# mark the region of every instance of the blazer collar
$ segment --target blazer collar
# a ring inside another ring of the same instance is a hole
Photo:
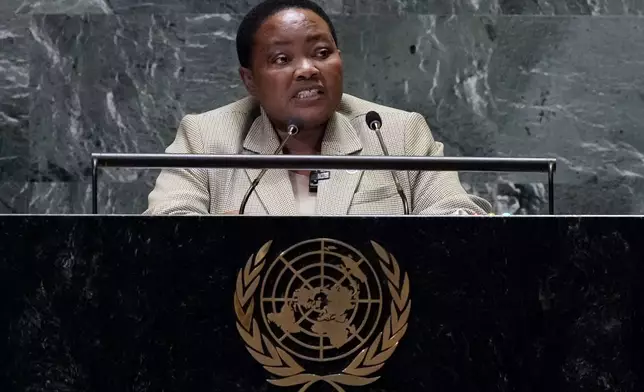
[[[349,155],[361,150],[363,147],[357,131],[346,116],[335,111],[328,123],[322,142],[321,155]],[[273,153],[280,143],[278,135],[263,108],[261,108],[261,114],[253,123],[244,141],[243,146],[244,149],[258,154],[265,154],[269,155]]]
[[[258,154],[269,155],[273,153],[280,143],[277,133],[267,116],[263,108],[260,111],[260,116],[256,118],[244,140],[243,145],[244,149]]]
[[[362,172],[353,172],[342,170],[332,171],[331,178],[320,182],[318,189],[318,197],[316,213],[320,215],[343,215],[347,213],[355,191],[362,177]],[[256,193],[269,215],[297,215],[296,204],[291,182],[287,170],[269,170],[256,188]],[[321,150],[321,155],[349,155],[361,152],[363,147],[357,131],[345,115],[335,112],[329,121],[322,141]],[[278,135],[262,107],[260,116],[255,119],[244,141],[243,148],[249,153],[269,155],[273,153],[280,143]],[[259,174],[260,170],[248,168],[247,173],[250,182]]]
[[[344,215],[348,213],[354,194],[362,178],[363,171],[333,170],[330,174],[330,179],[321,181],[318,185],[316,215]],[[342,155],[361,154],[363,147],[357,131],[345,115],[335,112],[328,124],[322,143],[321,155]]]
[[[321,155],[348,155],[356,152],[362,150],[363,146],[356,130],[352,125],[349,119],[344,115],[335,111],[328,123],[322,142],[321,151]]]

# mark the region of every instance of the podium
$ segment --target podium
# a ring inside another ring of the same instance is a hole
[[[0,216],[0,390],[5,391],[402,391],[642,391],[644,349],[644,220],[640,217],[281,217],[222,216],[218,217],[89,216]]]

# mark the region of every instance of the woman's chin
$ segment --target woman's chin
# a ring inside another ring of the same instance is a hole
[[[325,110],[310,110],[304,109],[294,111],[294,117],[298,118],[303,124],[303,128],[313,128],[325,125],[330,119],[333,113],[330,113]]]

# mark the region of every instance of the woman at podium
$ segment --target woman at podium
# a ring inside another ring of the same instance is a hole
[[[443,156],[443,144],[434,140],[425,119],[419,114],[386,107],[343,93],[343,64],[335,28],[324,10],[310,0],[266,0],[246,14],[238,29],[236,40],[240,76],[248,92],[247,98],[204,113],[185,116],[180,123],[175,140],[167,149],[166,153],[201,154],[230,154],[381,155],[428,156]],[[162,171],[149,198],[149,206],[144,214],[211,214],[240,213],[259,215],[371,215],[418,214],[435,215],[458,214],[472,215],[485,214],[492,208],[485,200],[466,193],[454,172],[313,171],[268,170],[261,175],[260,170],[234,169],[168,169]],[[381,143],[374,128],[379,129],[382,139]]]

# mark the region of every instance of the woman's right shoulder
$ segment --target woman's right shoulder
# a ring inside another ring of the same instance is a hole
[[[256,112],[259,113],[259,104],[253,97],[247,97],[224,106],[200,113],[191,113],[184,115],[180,123],[187,125],[213,125],[213,123],[224,121],[233,117],[252,117]]]
[[[179,132],[184,132],[188,138],[198,138],[202,140],[205,152],[216,153],[233,153],[239,148],[235,146],[241,143],[251,125],[258,116],[260,112],[260,107],[256,100],[250,97],[248,97],[222,107],[205,112],[185,115],[181,121]],[[222,151],[222,146],[226,146],[223,150],[232,150],[230,151]]]

